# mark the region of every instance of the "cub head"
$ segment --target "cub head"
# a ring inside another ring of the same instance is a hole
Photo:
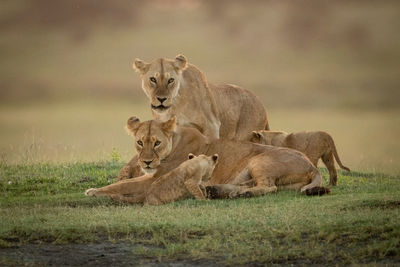
[[[266,145],[278,145],[279,147],[280,142],[282,142],[287,135],[287,133],[282,131],[273,131],[262,130],[258,131],[254,131],[252,132],[250,140],[251,142]]]
[[[250,141],[254,143],[263,144],[267,144],[267,141],[265,137],[264,136],[261,131],[253,131],[251,135]]]
[[[169,121],[163,122],[153,120],[142,122],[136,117],[132,117],[128,119],[126,127],[128,133],[134,136],[135,146],[138,156],[138,163],[145,173],[154,173],[161,162],[164,159],[171,153],[172,147],[172,138],[176,129],[177,121],[175,116],[170,119]]]
[[[215,167],[218,162],[218,154],[215,154],[211,156],[207,156],[203,154],[198,155],[200,156],[195,156],[195,155],[191,153],[187,156],[189,160],[198,161],[201,166],[202,167],[204,172],[203,173],[202,181],[208,181],[211,177],[213,171]]]
[[[162,58],[155,60],[150,63],[147,63],[139,59],[134,60],[133,67],[141,76],[143,89],[150,101],[152,110],[158,113],[166,112],[174,103],[174,99],[178,94],[182,77],[182,72],[187,66],[187,61],[185,55],[177,55],[175,59],[171,60]]]

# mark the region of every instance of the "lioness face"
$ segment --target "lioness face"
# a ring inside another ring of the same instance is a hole
[[[162,160],[170,154],[172,147],[172,137],[176,127],[176,118],[175,116],[166,122],[152,121],[146,121],[141,123],[138,118],[132,117],[128,120],[126,128],[134,137],[136,150],[138,154],[138,163],[145,173],[155,173]]]
[[[187,64],[186,58],[182,55],[178,55],[174,60],[170,60],[162,58],[155,60],[151,63],[147,63],[139,59],[136,59],[133,65],[134,69],[141,74],[142,82],[142,87],[149,100],[153,111],[159,113],[164,113],[170,108],[179,92],[182,71],[186,68]]]

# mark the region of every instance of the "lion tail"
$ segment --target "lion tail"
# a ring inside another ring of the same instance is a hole
[[[350,169],[342,164],[342,163],[337,152],[337,150],[333,139],[329,134],[328,136],[328,141],[334,156],[335,157],[336,161],[340,167],[341,168],[349,172],[350,172]]]

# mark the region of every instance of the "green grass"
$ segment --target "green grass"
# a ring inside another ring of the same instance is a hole
[[[320,197],[306,197],[297,192],[285,191],[253,199],[198,201],[191,199],[162,206],[148,206],[119,204],[105,198],[88,198],[83,195],[84,190],[90,187],[98,187],[110,183],[123,164],[116,162],[57,165],[42,164],[32,165],[0,165],[0,246],[4,247],[41,242],[62,243],[79,243],[111,241],[131,241],[139,245],[131,252],[139,256],[163,261],[174,260],[215,261],[226,264],[271,263],[288,264],[292,263],[309,264],[393,263],[400,261],[400,177],[376,173],[354,172],[350,174],[340,173],[339,186],[332,188],[331,195]],[[326,180],[326,169],[321,169]]]

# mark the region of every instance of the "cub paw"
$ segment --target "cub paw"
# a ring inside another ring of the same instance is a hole
[[[91,189],[87,189],[85,192],[85,195],[88,196],[95,196],[95,195],[97,191],[97,189],[95,188],[89,188]]]

